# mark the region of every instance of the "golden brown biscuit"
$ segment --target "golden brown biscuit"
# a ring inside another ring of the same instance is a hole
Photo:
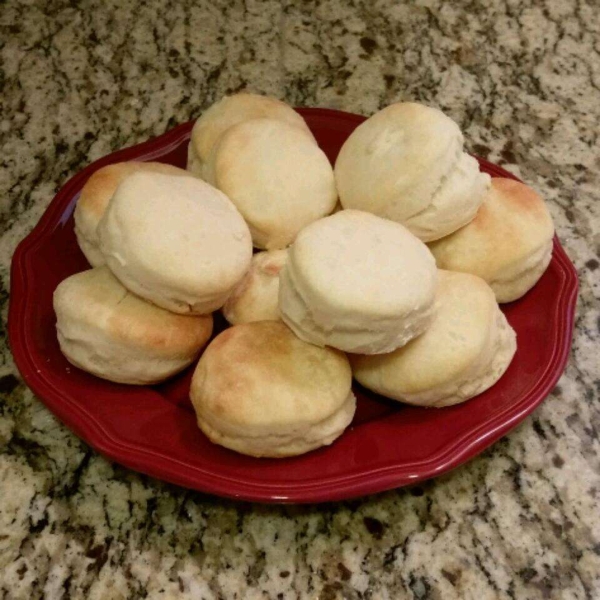
[[[348,360],[343,353],[329,348],[319,348],[298,339],[283,323],[276,321],[263,321],[233,326],[217,336],[202,355],[193,377],[190,393],[200,429],[214,442],[241,453],[254,456],[279,457],[298,455],[333,442],[351,422],[355,409],[355,398],[351,391],[351,372]]]
[[[428,245],[439,268],[470,273],[478,276],[488,282],[500,303],[513,301],[521,297],[535,285],[546,269],[551,259],[554,228],[551,216],[543,200],[533,189],[515,180],[503,178],[493,178],[490,191],[473,221],[453,234]]]
[[[90,373],[111,381],[134,384],[156,383],[182,370],[194,360],[208,340],[212,332],[212,316],[186,316],[174,314],[144,301],[127,291],[112,274],[106,266],[85,271],[71,276],[59,284],[55,292],[53,301],[57,319],[57,332],[61,351],[71,363]]]

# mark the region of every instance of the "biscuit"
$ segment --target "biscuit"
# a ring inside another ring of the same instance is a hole
[[[75,232],[79,246],[89,262],[93,266],[99,266],[105,263],[104,258],[98,247],[99,241],[97,230],[97,226],[118,186],[127,176],[137,172],[154,172],[177,176],[192,176],[188,172],[168,164],[153,162],[138,162],[133,161],[113,164],[101,168],[92,174],[83,187],[74,211]]]
[[[470,274],[440,271],[434,318],[430,326],[423,334],[392,353],[374,356],[351,356],[354,376],[363,386],[387,397],[411,404],[429,407],[443,407],[463,402],[483,392],[496,383],[507,369],[516,351],[516,335],[498,306],[491,288],[481,279]]]
[[[184,314],[206,314],[221,307],[234,287],[244,275],[250,264],[252,249],[250,233],[241,215],[225,195],[199,179],[191,177],[175,177],[153,173],[137,173],[128,177],[117,189],[98,227],[101,251],[110,269],[126,288],[143,298],[171,311]]]
[[[226,96],[206,110],[194,125],[188,150],[188,158],[187,169],[200,178],[204,179],[204,167],[213,146],[223,134],[232,126],[245,121],[256,118],[268,118],[280,121],[304,129],[312,138],[312,134],[303,118],[290,106],[276,98],[245,92],[230,96]]]
[[[473,221],[453,234],[429,245],[439,268],[470,273],[478,276],[488,282],[500,303],[513,301],[521,297],[535,285],[545,271],[551,259],[554,233],[552,218],[542,198],[528,186],[512,179],[494,178],[489,192]]]
[[[211,335],[213,323],[212,316],[186,316],[174,314],[144,301],[126,290],[112,274],[107,267],[103,266],[72,275],[59,284],[53,295],[53,304],[57,319],[57,333],[61,351],[72,364],[94,375],[115,382],[143,385],[159,382],[179,372],[193,362]]]
[[[199,426],[211,441],[241,453],[258,457],[282,457],[298,455],[331,443],[342,434],[353,418],[356,402],[351,389],[351,371],[347,357],[341,352],[328,348],[321,348],[301,341],[280,321],[261,321],[231,327],[218,335],[203,353],[193,376],[190,393]]]
[[[398,103],[389,106],[372,116],[354,130],[342,147],[335,164],[335,176],[342,207],[366,211],[402,224],[423,241],[435,240],[452,233],[473,219],[489,186],[489,176],[480,172],[477,160],[463,151],[463,136],[457,124],[439,110],[415,103]]]
[[[253,255],[250,268],[244,277],[234,289],[222,309],[223,314],[230,324],[238,324],[266,320],[276,320],[280,318],[278,305],[279,285],[279,274],[287,260],[287,250],[275,250],[259,252]]]
[[[435,261],[425,245],[400,224],[357,210],[343,210],[310,225],[301,232],[289,251],[287,263],[280,275],[279,305],[282,319],[301,339],[322,346],[330,346],[349,352],[372,354],[390,352],[424,331],[431,319],[437,276]]]
[[[205,179],[226,194],[236,206],[248,224],[255,247],[268,250],[285,248],[293,241],[300,230],[310,223],[332,212],[336,203],[337,195],[332,167],[324,153],[303,129],[272,119],[253,119],[230,127],[211,151],[205,170]]]

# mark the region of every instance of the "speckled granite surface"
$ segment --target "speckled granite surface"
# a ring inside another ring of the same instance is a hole
[[[10,0],[0,4],[0,263],[2,318],[0,369],[0,599],[172,599],[336,599],[600,599],[600,373],[598,353],[600,334],[600,140],[600,14],[596,0],[496,0],[481,2],[423,0],[404,4],[390,0],[270,1],[114,0],[81,2]],[[548,400],[513,433],[475,460],[451,474],[425,485],[335,505],[299,507],[267,507],[233,503],[182,490],[108,464],[55,420],[19,381],[6,344],[5,328],[10,258],[18,241],[29,232],[62,182],[94,158],[160,133],[194,116],[220,95],[245,86],[284,98],[295,104],[334,107],[367,114],[397,99],[414,99],[441,107],[461,124],[475,152],[507,166],[542,192],[549,202],[561,239],[580,272],[581,294],[573,353],[565,375]]]

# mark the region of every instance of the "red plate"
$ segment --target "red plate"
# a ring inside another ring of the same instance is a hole
[[[113,384],[94,377],[70,365],[59,352],[51,294],[63,278],[89,267],[75,241],[72,213],[81,188],[92,173],[105,164],[129,160],[157,160],[183,167],[192,124],[186,123],[157,138],[100,159],[72,178],[58,193],[32,233],[19,244],[12,261],[9,333],[14,359],[26,383],[62,421],[96,450],[125,466],[180,485],[228,497],[271,502],[307,502],[337,500],[390,489],[439,475],[475,456],[523,420],[550,392],[564,369],[571,343],[577,287],[576,271],[556,238],[552,261],[539,283],[523,299],[502,307],[518,338],[518,351],[506,374],[492,389],[464,404],[442,409],[426,409],[402,406],[357,388],[358,408],[352,427],[333,445],[293,459],[276,460],[247,458],[212,444],[198,429],[186,394],[192,369],[161,386],[137,387]],[[344,140],[365,117],[324,109],[299,109],[332,162]],[[482,169],[494,176],[515,177],[500,168],[480,159]]]

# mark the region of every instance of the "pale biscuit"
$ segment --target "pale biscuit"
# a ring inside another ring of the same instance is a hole
[[[255,247],[268,250],[285,248],[293,241],[300,230],[310,223],[332,212],[336,203],[337,195],[332,167],[324,153],[303,129],[272,119],[252,119],[238,124],[228,129],[213,148],[205,170],[206,181],[223,191],[237,207],[249,226]]]
[[[118,187],[99,226],[100,248],[110,269],[125,287],[141,297],[171,311],[184,314],[206,314],[221,307],[232,290],[248,269],[252,254],[251,234],[241,215],[225,195],[201,180],[191,177],[175,177],[152,173],[137,173],[130,176]]]
[[[223,314],[230,324],[238,324],[266,320],[276,320],[280,318],[278,305],[279,285],[279,274],[287,260],[287,250],[275,250],[259,252],[253,255],[250,268],[244,277],[234,289],[222,309]]]
[[[423,241],[435,240],[451,233],[468,223],[475,215],[489,186],[489,176],[480,172],[477,161],[463,151],[463,136],[457,124],[439,110],[415,103],[398,103],[389,106],[375,114],[354,130],[342,147],[335,164],[335,176],[342,207],[366,211],[402,224]]]
[[[194,125],[188,150],[188,158],[187,169],[195,175],[204,179],[204,167],[213,146],[229,128],[241,122],[256,118],[268,118],[280,121],[302,129],[312,138],[312,134],[303,118],[290,106],[276,98],[245,92],[230,96],[226,96],[206,110]]]
[[[279,303],[282,318],[300,338],[320,346],[328,345],[349,352],[372,354],[390,352],[424,331],[431,319],[437,275],[434,258],[425,245],[400,224],[359,211],[344,210],[310,225],[301,232],[289,251],[288,261],[281,273]]]
[[[108,165],[99,169],[90,176],[82,189],[74,211],[75,232],[79,246],[89,262],[93,266],[99,266],[105,263],[104,258],[98,247],[99,243],[97,227],[107,207],[119,184],[128,176],[137,172],[153,172],[176,176],[192,176],[189,172],[171,165],[155,162],[140,162],[132,161]]]

